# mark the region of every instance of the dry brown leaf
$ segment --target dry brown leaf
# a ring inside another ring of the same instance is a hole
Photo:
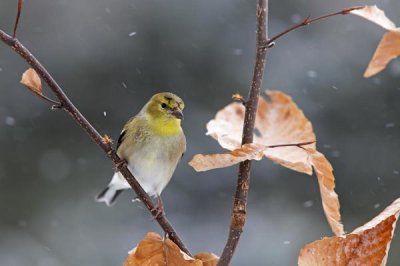
[[[363,8],[357,9],[350,11],[351,14],[357,15],[375,23],[387,30],[392,31],[393,31],[397,30],[395,25],[391,20],[387,18],[383,10],[380,9],[375,5],[371,6],[364,6]]]
[[[305,116],[301,109],[292,101],[291,97],[279,91],[266,91],[271,100],[267,101],[261,98],[259,102],[259,107],[257,113],[255,128],[260,134],[255,137],[255,142],[269,146],[284,144],[291,144],[311,142],[316,140],[311,123]],[[312,168],[308,159],[308,155],[306,150],[300,147],[294,146],[288,146],[286,147],[281,147],[266,149],[264,153],[265,156],[275,162],[293,170],[312,175]],[[316,146],[315,143],[302,146],[308,149],[315,150]]]
[[[385,69],[389,62],[399,56],[400,56],[400,28],[397,28],[395,24],[391,20],[387,18],[384,12],[376,6],[366,6],[360,9],[350,11],[350,13],[360,16],[379,25],[390,32],[385,33],[378,46],[367,68],[364,73],[364,77],[367,78],[372,76],[376,74]]]
[[[301,249],[298,260],[298,265],[303,266],[341,266],[354,265],[382,266],[386,265],[386,260],[394,230],[400,211],[400,198],[395,201],[376,217],[368,223],[363,226],[358,228],[351,233],[342,237],[331,237],[316,241],[306,245]]]
[[[168,239],[164,240],[157,234],[153,232],[149,232],[145,237],[138,245],[138,246],[131,251],[128,257],[124,263],[124,266],[155,266],[153,265],[162,266],[203,266],[203,262],[199,259],[195,259],[182,252],[179,248],[175,243]]]
[[[207,171],[211,169],[222,168],[230,166],[241,162],[247,160],[261,160],[263,156],[263,153],[266,148],[264,145],[254,144],[245,144],[240,149],[236,149],[229,153],[219,154],[213,154],[207,155],[199,154],[195,155],[189,163],[189,165],[193,167],[197,172],[203,171]]]
[[[330,225],[333,232],[338,236],[344,234],[343,224],[339,221],[341,220],[340,213],[340,206],[338,196],[334,191],[335,185],[335,179],[333,173],[333,169],[331,165],[324,155],[314,150],[309,150],[311,163],[313,166],[318,180],[322,202],[323,207],[327,220]]]
[[[41,79],[33,68],[30,68],[24,72],[22,76],[22,78],[20,82],[31,90],[35,93],[41,95],[42,95],[42,90]]]
[[[283,93],[278,91],[268,91],[267,94],[272,100],[268,102],[260,97],[255,127],[255,131],[259,133],[254,135],[254,142],[261,145],[270,146],[284,144],[292,144],[308,142],[316,140],[313,132],[311,123],[306,119],[303,113],[291,99],[290,97]],[[216,139],[223,148],[230,150],[234,150],[241,147],[242,131],[245,110],[243,105],[238,103],[232,103],[217,113],[216,117],[207,124],[207,134]],[[264,155],[273,161],[293,170],[309,174],[312,174],[312,168],[308,158],[307,152],[303,149],[295,146],[285,147],[269,148],[264,151]],[[304,147],[315,149],[315,144],[309,144]]]
[[[364,77],[367,78],[372,76],[376,74],[385,69],[389,62],[399,56],[400,56],[400,32],[396,31],[391,31],[386,33],[385,33],[378,46],[371,60],[370,61],[368,66],[364,73]]]
[[[275,162],[293,170],[311,175],[313,168],[317,175],[325,214],[333,232],[337,235],[343,235],[343,227],[340,221],[339,203],[337,195],[334,190],[335,184],[332,167],[324,156],[316,150],[316,143],[304,144],[312,142],[316,139],[312,126],[310,122],[289,96],[279,91],[268,91],[269,101],[260,97],[258,105],[255,127],[254,143],[256,144],[275,148],[268,148],[264,150],[264,156]],[[241,148],[242,131],[245,109],[243,105],[238,103],[232,103],[227,106],[216,114],[216,117],[207,124],[207,134],[216,139],[223,148],[230,150]],[[216,161],[207,161],[207,165],[202,170],[228,166]],[[225,154],[208,156],[202,155],[196,155],[195,159],[211,159],[219,156],[223,158],[232,158]],[[287,144],[293,144],[290,146],[278,146]],[[304,145],[293,145],[303,143]]]
[[[203,252],[195,255],[196,260],[197,259],[199,259],[203,262],[203,266],[216,266],[220,258],[213,253],[207,252]]]

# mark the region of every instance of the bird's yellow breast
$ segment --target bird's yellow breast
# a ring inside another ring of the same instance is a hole
[[[180,134],[182,131],[181,125],[181,121],[178,119],[167,119],[157,118],[152,120],[150,124],[150,125],[154,131],[154,133],[155,133],[161,136],[174,136]]]

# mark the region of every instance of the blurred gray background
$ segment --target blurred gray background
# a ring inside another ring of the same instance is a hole
[[[26,0],[17,36],[44,64],[76,105],[101,133],[117,138],[123,124],[157,91],[173,91],[186,101],[184,128],[188,142],[188,150],[163,196],[168,217],[192,253],[208,250],[220,255],[226,240],[238,167],[196,174],[187,164],[194,154],[223,151],[216,142],[205,135],[205,125],[218,110],[230,102],[230,96],[236,92],[247,95],[253,68],[255,49],[255,1],[233,0],[168,0]],[[134,195],[126,191],[113,208],[93,202],[94,196],[107,184],[112,173],[112,164],[65,112],[49,110],[49,105],[35,97],[18,82],[27,65],[12,50],[0,43],[0,266],[34,265],[43,266],[121,265],[127,254],[148,231],[162,232],[141,204],[130,202]],[[299,30],[283,38],[269,52],[263,88],[279,89],[290,95],[313,123],[318,140],[319,150],[325,154],[334,166],[345,230],[350,231],[368,221],[400,195],[400,60],[392,62],[386,71],[368,80],[361,76],[385,30],[355,16],[339,16]],[[332,234],[323,215],[316,178],[288,170],[269,161],[254,162],[247,224],[232,265],[296,265],[298,252],[304,244]],[[270,2],[270,36],[274,35],[308,15],[320,15],[354,5],[378,4],[396,23],[400,25],[400,2],[395,0],[359,1],[282,0]],[[0,0],[0,28],[11,33],[15,17],[16,1]],[[389,257],[389,265],[400,265],[400,241],[398,228]]]

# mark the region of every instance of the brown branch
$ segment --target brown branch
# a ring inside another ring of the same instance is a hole
[[[54,79],[28,49],[23,46],[19,41],[0,30],[0,40],[10,47],[20,55],[38,74],[47,84],[57,97],[61,104],[61,108],[68,112],[83,130],[84,129],[91,139],[103,150],[116,166],[120,164],[119,170],[128,182],[139,198],[154,217],[158,213],[150,198],[126,166],[127,165],[121,164],[121,160],[108,142],[103,142],[103,138],[91,124],[86,119],[73,104],[61,88]],[[190,254],[165,216],[159,215],[156,219],[166,234],[168,234],[169,238],[179,246],[181,250],[190,255]]]
[[[338,15],[345,15],[349,14],[352,10],[355,10],[363,8],[363,6],[355,6],[357,7],[352,7],[344,9],[338,12],[328,14],[318,17],[311,19],[309,15],[307,18],[306,18],[301,22],[287,29],[273,37],[266,42],[266,46],[267,48],[271,47],[276,40],[290,32],[291,32],[301,27],[310,25],[312,23],[331,17]]]
[[[253,141],[253,134],[258,103],[264,71],[267,51],[267,47],[265,45],[267,42],[267,34],[268,0],[258,0],[256,14],[257,19],[256,58],[252,82],[245,108],[245,116],[243,130],[242,145],[254,142]],[[246,219],[246,211],[247,201],[250,183],[251,160],[248,160],[240,163],[236,190],[232,212],[230,229],[228,239],[218,264],[218,266],[227,266],[230,262],[240,238]]]
[[[17,30],[20,17],[22,10],[23,4],[23,0],[18,0],[17,9],[16,21],[15,22],[13,32],[13,38],[17,37],[16,36],[16,34]]]
[[[362,7],[353,7],[345,9],[339,12],[329,14],[312,19],[308,17],[300,23],[291,27],[275,36],[270,39],[267,38],[268,32],[267,20],[268,16],[268,0],[258,0],[257,7],[257,36],[256,59],[252,83],[247,101],[240,101],[245,103],[246,109],[243,130],[242,145],[253,142],[253,134],[257,108],[264,71],[267,51],[267,49],[273,46],[275,41],[286,34],[299,28],[329,17],[348,14],[351,11]],[[228,239],[223,252],[219,261],[218,266],[228,266],[241,236],[246,219],[246,212],[247,200],[250,184],[250,179],[251,161],[245,161],[240,164],[239,169],[237,185],[232,212],[230,229]],[[292,144],[272,145],[270,148],[289,146],[296,146],[304,149],[303,145],[314,143],[314,142],[308,142]]]

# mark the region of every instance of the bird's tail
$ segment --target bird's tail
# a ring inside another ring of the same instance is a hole
[[[114,203],[119,194],[123,191],[123,189],[117,190],[109,186],[108,186],[100,193],[99,193],[95,199],[98,202],[103,202],[108,206],[112,206]]]

